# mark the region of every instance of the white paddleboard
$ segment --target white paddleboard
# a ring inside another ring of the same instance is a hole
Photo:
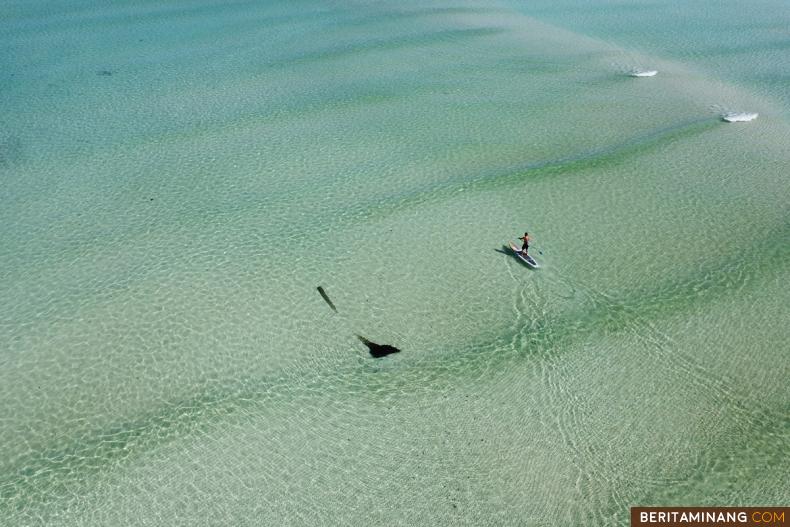
[[[529,255],[523,255],[520,248],[512,242],[508,243],[515,254],[515,256],[527,265],[532,268],[536,269],[540,267],[536,260]]]

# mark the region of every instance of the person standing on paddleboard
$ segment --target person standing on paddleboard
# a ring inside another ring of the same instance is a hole
[[[519,239],[523,241],[522,250],[522,254],[525,256],[529,255],[528,254],[529,242],[533,240],[529,237],[528,232],[525,232],[524,236],[519,238]]]

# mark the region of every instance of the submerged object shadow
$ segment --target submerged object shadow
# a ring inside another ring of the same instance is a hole
[[[390,345],[384,344],[378,344],[371,341],[360,335],[356,335],[359,340],[368,347],[370,353],[374,358],[378,358],[386,356],[391,354],[400,352],[400,349]]]
[[[385,344],[380,344],[373,342],[368,339],[357,334],[357,338],[368,347],[370,355],[375,358],[380,358],[401,351],[396,347]],[[322,286],[317,286],[317,290],[323,299],[332,310],[337,313],[337,309]]]

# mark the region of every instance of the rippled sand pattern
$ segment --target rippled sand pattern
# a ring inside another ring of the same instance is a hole
[[[790,427],[787,348],[790,265],[790,111],[773,77],[788,77],[788,58],[773,61],[772,77],[727,75],[741,63],[755,73],[788,41],[767,10],[740,21],[758,36],[714,53],[711,47],[728,28],[702,19],[698,54],[676,48],[689,19],[636,40],[629,29],[635,20],[665,20],[648,5],[600,7],[612,17],[559,3],[417,2],[71,2],[59,4],[14,1],[4,4],[0,112],[0,525],[627,525],[630,505],[787,504]],[[536,237],[532,250],[543,268],[530,271],[502,248],[527,228]],[[375,360],[356,335],[402,350]],[[720,117],[728,111],[760,113],[753,122],[729,124]],[[629,78],[635,69],[660,71],[653,79]],[[336,308],[333,312],[316,289],[320,285]]]

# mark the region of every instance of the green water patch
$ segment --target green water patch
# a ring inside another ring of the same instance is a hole
[[[410,99],[435,93],[446,87],[440,84],[427,85],[416,81],[396,79],[380,80],[371,78],[322,85],[319,89],[294,90],[284,101],[270,101],[270,104],[263,105],[258,101],[252,101],[229,113],[227,110],[214,118],[203,116],[196,118],[193,123],[179,123],[177,128],[153,135],[138,138],[137,144],[142,148],[148,147],[155,143],[187,141],[210,141],[219,134],[238,132],[246,128],[253,134],[255,128],[263,124],[271,125],[275,122],[295,119],[316,118],[327,112],[340,112],[357,110],[371,106],[408,101]],[[130,143],[126,141],[123,146],[128,147]]]
[[[752,240],[747,250],[754,255],[739,272],[725,265],[714,269],[705,268],[677,276],[671,283],[650,284],[622,299],[585,288],[583,284],[571,283],[585,298],[584,305],[553,316],[541,316],[514,329],[515,333],[490,341],[469,343],[469,348],[417,358],[406,348],[399,361],[379,367],[372,359],[359,359],[350,365],[331,371],[297,371],[267,378],[245,377],[206,383],[196,396],[172,402],[150,413],[82,436],[65,445],[17,457],[0,480],[0,510],[23,512],[27,507],[74,495],[74,488],[89,483],[91,476],[133,459],[143,453],[195,433],[212,422],[240,422],[267,411],[267,405],[299,395],[303,404],[321,404],[327,385],[342,385],[342,392],[383,405],[402,396],[405,390],[412,394],[447,390],[456,383],[481,382],[517,361],[562,361],[562,351],[599,333],[609,336],[636,331],[646,338],[662,338],[654,327],[662,317],[686,311],[731,294],[734,287],[733,279],[748,282],[752,288],[759,287],[766,279],[787,271],[790,242],[790,225],[783,224]],[[666,359],[672,361],[686,377],[715,393],[748,423],[758,423],[767,419],[782,419],[779,411],[767,407],[747,408],[724,379],[697,364],[694,358],[663,346]],[[567,285],[570,278],[557,275],[558,282]]]
[[[719,506],[723,501],[733,506],[758,506],[764,503],[782,503],[787,499],[788,491],[785,479],[785,465],[786,451],[790,442],[790,418],[787,406],[778,406],[768,411],[757,412],[750,420],[736,420],[722,425],[714,441],[704,445],[698,445],[699,449],[694,458],[688,460],[688,464],[676,467],[677,478],[671,482],[652,481],[634,488],[638,489],[637,495],[631,498],[632,502],[652,506],[660,506],[670,503],[677,506]],[[602,513],[622,517],[622,524],[627,526],[627,510],[615,503],[610,503]],[[628,484],[624,479],[614,485]]]
[[[787,270],[788,225],[772,226],[765,222],[756,224],[767,229],[740,247],[748,258],[723,260],[713,265],[708,257],[699,268],[686,262],[671,276],[649,281],[642,287],[623,292],[603,288],[593,289],[581,281],[550,267],[527,278],[517,274],[519,280],[530,280],[535,287],[520,289],[514,312],[514,321],[501,336],[471,336],[469,344],[454,350],[431,345],[419,350],[404,345],[402,356],[387,362],[374,362],[354,355],[364,353],[350,334],[347,342],[332,347],[346,347],[340,351],[332,350],[337,355],[349,354],[350,366],[327,360],[322,369],[317,361],[312,368],[295,363],[286,365],[286,372],[260,375],[249,371],[239,379],[226,378],[227,371],[215,376],[215,382],[203,381],[179,387],[177,382],[169,393],[172,399],[160,398],[155,405],[146,405],[142,411],[135,410],[135,401],[120,406],[117,418],[106,417],[115,423],[101,427],[102,416],[94,421],[85,416],[82,430],[69,432],[70,428],[82,426],[65,418],[50,436],[57,439],[46,441],[30,432],[31,444],[14,442],[8,463],[11,469],[0,476],[0,508],[14,518],[32,519],[41,504],[57,500],[74,502],[83,497],[82,490],[94,490],[99,479],[95,475],[108,473],[115,469],[121,474],[136,461],[144,461],[146,455],[165,446],[192,439],[210,446],[211,442],[202,434],[210,428],[232,423],[246,424],[251,419],[266,417],[271,412],[321,407],[338,393],[331,388],[341,387],[343,394],[365,400],[373,406],[394,402],[406,392],[428,396],[452,389],[461,383],[474,386],[478,382],[483,385],[496,374],[515,367],[554,367],[587,342],[618,338],[625,335],[644,343],[645,352],[657,355],[673,364],[670,370],[683,380],[710,392],[742,421],[742,429],[723,428],[715,434],[773,432],[758,426],[762,419],[775,419],[782,409],[768,407],[758,399],[737,401],[743,395],[738,386],[727,388],[732,373],[722,367],[711,372],[694,355],[690,348],[676,349],[670,335],[665,334],[660,325],[662,319],[703,310],[708,302],[730,297],[734,292],[765,287],[763,278],[780,276]],[[98,189],[82,198],[101,195],[99,208],[89,209],[112,218],[115,204],[123,204],[119,222],[101,225],[101,219],[86,227],[72,217],[74,212],[64,211],[55,206],[45,214],[25,216],[25,220],[36,226],[31,232],[66,241],[48,262],[47,278],[65,272],[77,271],[80,262],[88,262],[107,248],[116,252],[118,266],[96,279],[87,282],[87,295],[122,297],[142,279],[168,278],[166,270],[174,268],[177,272],[190,257],[194,257],[193,266],[226,265],[232,257],[239,257],[239,266],[262,261],[260,254],[287,242],[293,248],[304,227],[314,228],[314,233],[328,233],[339,228],[356,229],[361,225],[367,227],[380,218],[404,211],[413,212],[422,219],[431,214],[430,206],[422,210],[421,205],[438,203],[459,204],[464,200],[454,201],[457,192],[519,189],[538,179],[550,181],[584,173],[604,177],[611,169],[641,165],[640,156],[667,148],[667,164],[676,166],[683,163],[670,158],[671,145],[693,138],[702,138],[706,132],[720,125],[711,120],[679,121],[673,125],[660,127],[626,140],[564,156],[553,157],[550,150],[543,160],[511,164],[511,158],[492,164],[495,168],[488,170],[485,165],[450,175],[443,171],[439,181],[411,183],[375,189],[374,195],[363,193],[358,201],[352,192],[347,201],[332,202],[309,209],[307,219],[295,221],[296,215],[283,215],[279,209],[298,202],[305,190],[302,180],[290,180],[283,186],[250,185],[253,175],[241,174],[222,180],[235,191],[223,193],[223,186],[206,184],[208,177],[203,173],[188,176],[174,170],[176,182],[170,181],[160,186],[155,185],[158,175],[153,169],[179,167],[189,154],[186,148],[139,166],[147,174],[118,183],[94,174],[78,181],[87,189],[93,188],[92,183],[99,183]],[[213,119],[204,129],[230,130],[247,119],[305,118],[305,130],[309,130],[310,118],[324,115],[327,110],[341,114],[337,120],[319,121],[317,125],[322,126],[344,120],[358,123],[358,114],[351,112],[394,102],[393,109],[408,101],[408,94],[431,95],[436,86],[421,88],[419,81],[387,84],[383,81],[337,83],[326,93],[305,91],[290,99],[286,96],[271,107],[254,108],[250,117],[241,109],[234,119]],[[550,76],[556,73],[575,69],[571,62],[527,60],[522,65],[517,57],[510,57],[512,71]],[[42,316],[37,321],[43,329],[54,305],[61,310],[75,304],[71,297],[82,293],[64,286],[54,295],[41,295]],[[699,471],[704,477],[720,456],[739,452],[739,439],[719,450],[706,444]],[[329,55],[324,58],[378,59],[379,55],[368,56],[368,49],[354,49],[355,44],[328,46]],[[12,277],[6,269],[2,277],[16,283],[16,278],[28,278],[30,284],[41,280],[33,274],[39,269],[36,264],[19,259],[13,263],[23,263]],[[184,255],[154,243],[138,243],[147,236],[163,235],[157,241],[164,242],[190,240]],[[382,49],[407,49],[431,53],[437,49],[433,44],[400,45],[398,41],[412,36],[391,38]],[[41,353],[50,364],[35,364],[41,371],[52,370],[53,377],[63,366],[64,355]],[[156,209],[149,203],[128,205],[124,192],[148,200],[147,187],[164,191],[156,194]],[[238,232],[238,227],[244,223],[265,218],[268,234],[257,236],[249,229]],[[120,326],[118,334],[127,342],[139,336],[134,332],[147,329],[144,324]],[[186,142],[204,131],[196,121],[195,127],[180,128],[173,134]],[[259,245],[257,251],[246,246],[244,251],[230,251],[230,256],[222,256],[221,245],[240,244]],[[293,268],[304,262],[293,249],[266,256],[271,258],[296,259]],[[605,523],[608,514],[622,514],[622,510],[603,508],[590,517],[596,522]],[[44,350],[48,345],[54,347],[63,340],[47,341],[47,334],[42,332],[33,352]],[[586,483],[602,488],[608,485],[633,483],[627,479],[602,481],[591,478]],[[55,412],[42,397],[43,402],[33,402],[34,412],[49,413],[56,422]],[[254,272],[240,273],[234,267],[230,281],[256,280]],[[210,198],[181,193],[175,188],[180,185],[203,190]],[[176,276],[176,286],[196,288],[190,283],[192,266],[189,272]],[[374,15],[362,14],[357,26],[373,30]],[[380,162],[364,165],[368,174],[375,173],[383,164],[398,157],[394,155]],[[133,265],[122,260],[129,243],[141,250],[131,258]],[[448,37],[448,50],[458,43],[463,51],[468,39],[463,37]],[[404,21],[432,17],[428,8],[419,14],[394,19]],[[28,254],[32,257],[46,257],[46,243],[42,243]],[[103,358],[98,364],[102,370],[126,364]],[[18,307],[12,314],[39,315],[35,307]],[[240,314],[229,309],[224,319],[207,317],[223,325]],[[623,505],[624,489],[612,489],[614,504]],[[57,192],[53,192],[53,201],[37,201],[34,208],[45,208],[56,203]],[[205,133],[200,144],[204,148],[220,139]],[[776,445],[767,445],[765,449],[767,459],[773,459],[777,451]],[[168,374],[166,367],[146,371],[158,378]],[[132,301],[144,306],[149,297],[129,295]],[[453,144],[443,155],[451,156],[465,146]],[[578,456],[588,459],[584,443],[576,445]],[[597,86],[607,85],[610,81],[602,74],[594,80]],[[308,51],[308,63],[321,67],[322,56],[311,58]],[[612,75],[611,83],[640,82]],[[9,408],[17,411],[26,408],[25,403],[13,401]],[[153,391],[142,386],[134,395],[144,397]],[[494,109],[498,103],[489,99],[478,106]],[[344,27],[347,21],[330,20],[325,25]],[[37,414],[31,421],[31,431],[43,422]],[[23,137],[21,155],[33,151]],[[145,341],[141,347],[132,349],[145,354],[151,341]],[[25,423],[15,415],[11,421],[21,430]],[[573,294],[559,301],[554,297],[570,289]],[[22,398],[29,393],[24,385],[18,384],[18,392]],[[482,209],[479,215],[490,219],[496,214]],[[184,320],[186,309],[173,319],[177,324]],[[171,395],[178,389],[185,389],[187,395],[180,397]],[[471,62],[458,68],[474,71],[476,66]],[[282,133],[285,141],[291,136],[273,127],[270,133]],[[201,357],[193,357],[200,367],[208,361]],[[102,386],[92,387],[96,397],[101,396]],[[787,444],[786,436],[778,436],[777,445]],[[314,196],[323,191],[323,182],[318,182]],[[459,331],[459,339],[476,332],[472,331]],[[11,156],[8,168],[22,158]],[[668,479],[645,484],[672,484]],[[395,61],[405,59],[387,54],[385,58]],[[471,309],[485,307],[485,302],[477,302]],[[82,285],[81,280],[72,278],[72,286]],[[196,353],[211,351],[209,346],[203,346]],[[106,162],[113,154],[92,161]],[[109,244],[101,241],[103,236],[112,236]],[[271,346],[287,347],[280,340]],[[727,482],[721,478],[716,485],[726,486]],[[353,177],[362,179],[365,171],[361,171]],[[470,15],[447,11],[445,15]],[[204,169],[199,162],[189,168]],[[104,202],[104,191],[113,196]],[[194,88],[188,95],[199,94],[200,90]],[[479,59],[484,54],[471,48]],[[153,257],[154,271],[147,266]],[[210,469],[212,460],[208,459],[204,466]],[[317,133],[315,142],[326,138]],[[370,237],[370,230],[357,229]],[[715,219],[720,209],[711,209]],[[49,220],[60,225],[47,227]],[[513,490],[503,484],[502,492]],[[712,149],[721,145],[711,140]],[[231,342],[230,349],[236,354],[235,344]],[[677,114],[688,113],[673,107]],[[732,473],[732,465],[722,473]],[[370,478],[373,471],[359,477]],[[426,104],[430,100],[422,99],[417,103]],[[110,258],[102,261],[111,263],[117,260]],[[184,300],[196,299],[185,294]],[[289,278],[303,278],[298,273]],[[411,134],[420,131],[409,127]],[[329,262],[330,269],[338,260]],[[320,421],[315,429],[321,432]],[[338,145],[327,143],[329,149]],[[356,263],[348,259],[341,263]],[[711,202],[701,201],[703,207]],[[549,302],[557,304],[548,309]],[[726,173],[723,177],[737,177]],[[20,205],[28,205],[20,198]],[[215,280],[220,279],[219,268]],[[453,122],[458,127],[465,123]],[[259,257],[244,260],[251,255]],[[72,199],[75,206],[80,200]],[[84,276],[91,272],[83,269]],[[756,162],[760,156],[754,152]]]
[[[543,57],[538,54],[525,53],[523,55],[498,58],[493,58],[487,62],[470,66],[469,69],[477,73],[481,71],[489,71],[493,74],[499,75],[505,72],[517,74],[540,75],[551,75],[573,73],[582,70],[600,73],[595,87],[604,85],[603,81],[607,81],[612,85],[618,84],[625,80],[629,80],[605,71],[603,72],[594,65],[584,65],[584,58],[581,53],[567,57]],[[592,59],[595,54],[591,53],[587,58]]]
[[[394,10],[390,8],[377,9],[371,14],[364,14],[348,20],[343,23],[343,27],[367,26],[384,23],[408,23],[433,19],[443,20],[447,17],[463,15],[485,15],[512,12],[508,9],[491,6],[437,6],[433,7],[425,7],[407,8]]]
[[[394,50],[445,44],[457,45],[465,41],[495,36],[505,33],[507,30],[502,28],[486,27],[481,28],[453,29],[434,31],[420,34],[368,40],[364,42],[352,43],[339,47],[324,50],[304,52],[299,54],[267,62],[268,67],[289,67],[293,66],[346,58],[366,53]]]
[[[616,296],[587,289],[581,284],[570,283],[587,298],[593,309],[584,308],[575,315],[568,315],[579,326],[591,332],[616,333],[627,330],[636,322],[650,333],[656,333],[656,321],[673,314],[692,311],[694,307],[720,299],[730,298],[737,295],[746,288],[753,289],[788,271],[790,250],[790,224],[784,223],[765,229],[764,235],[743,247],[743,254],[749,254],[749,258],[734,258],[721,262],[717,266],[676,273],[669,280],[647,283],[643,288],[635,289]],[[683,356],[673,352],[672,360],[681,362],[687,374],[704,383],[712,390],[728,392],[726,379],[718,379],[707,369],[701,369],[692,355]],[[744,416],[750,415],[751,411],[741,407]],[[737,406],[741,406],[740,401],[732,401]]]
[[[790,40],[786,39],[776,40],[756,43],[752,42],[736,45],[718,45],[700,49],[698,48],[694,50],[694,56],[699,57],[719,57],[749,54],[757,54],[776,51],[783,52],[790,49]]]
[[[168,21],[168,23],[182,19],[204,18],[208,20],[228,17],[228,12],[262,4],[249,0],[235,0],[227,2],[171,5],[159,2],[142,3],[138,2],[128,2],[126,7],[119,4],[105,7],[90,1],[79,3],[71,2],[66,9],[60,10],[55,6],[48,6],[43,10],[39,10],[29,2],[25,2],[14,19],[14,32],[22,35],[26,32],[81,31],[101,30],[113,26],[137,26],[155,22]],[[250,18],[249,11],[244,10],[243,17]]]
[[[568,177],[578,172],[590,169],[603,170],[628,162],[646,153],[701,134],[722,125],[717,119],[702,119],[660,128],[615,144],[554,159],[549,159],[496,169],[467,176],[455,176],[450,179],[428,184],[419,184],[405,192],[371,199],[361,199],[355,204],[343,203],[343,215],[322,208],[316,212],[317,220],[309,225],[313,232],[330,232],[345,223],[374,219],[433,202],[451,199],[459,192],[483,191],[514,187],[536,178]],[[71,227],[80,220],[68,211],[62,211],[59,216],[51,214],[46,225],[63,226],[65,230],[58,237],[69,241],[62,249],[61,259],[83,252],[85,244],[105,231],[105,226],[99,226],[97,231],[84,227],[77,229]],[[360,93],[349,99],[330,99],[294,109],[298,113],[322,112],[328,107],[338,106],[351,107],[382,99],[401,97],[399,86],[391,92],[383,87],[377,93],[375,85],[366,97]],[[246,216],[258,214],[262,205],[277,200],[277,194],[268,190],[265,196],[249,195],[245,201],[232,203],[236,215],[248,209]],[[125,234],[113,234],[113,240],[120,236],[128,242],[150,236],[150,230],[154,224],[152,220],[140,223],[134,230],[123,229]],[[217,220],[216,213],[206,208],[201,216],[189,215],[191,227],[214,224]],[[156,201],[138,205],[159,210],[161,201],[167,198],[160,189]],[[279,233],[277,221],[270,220],[269,229]],[[128,183],[139,188],[141,183],[139,179]],[[18,268],[19,273],[29,273],[29,268]],[[325,221],[328,213],[335,219],[331,222]],[[148,177],[155,178],[157,173],[153,172]],[[285,197],[292,196],[287,191]],[[237,221],[248,221],[243,218]]]
[[[6,170],[17,167],[23,163],[25,159],[25,146],[21,138],[15,135],[0,132],[0,170]],[[13,176],[13,173],[9,172],[9,175]]]
[[[602,170],[628,162],[648,152],[662,148],[691,137],[700,135],[721,125],[720,119],[705,118],[680,123],[667,127],[663,127],[635,137],[623,142],[596,149],[554,159],[548,159],[499,169],[465,178],[456,178],[410,190],[398,195],[378,198],[373,204],[360,204],[354,217],[379,217],[439,200],[452,198],[456,192],[494,190],[512,187],[537,178],[563,177],[573,175],[573,173],[591,169]]]

